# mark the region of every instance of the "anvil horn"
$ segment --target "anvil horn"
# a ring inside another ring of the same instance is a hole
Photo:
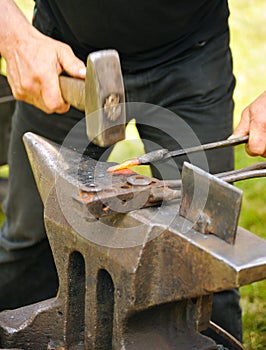
[[[60,171],[64,162],[61,155],[60,150],[60,146],[57,144],[33,133],[28,132],[23,135],[23,140],[34,175],[38,189],[40,193],[43,203],[45,203],[51,189],[54,185],[56,180],[56,176]]]

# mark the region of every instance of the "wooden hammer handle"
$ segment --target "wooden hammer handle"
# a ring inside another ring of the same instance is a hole
[[[62,95],[63,98],[65,102],[78,109],[78,110],[85,111],[85,81],[81,79],[74,78],[65,76],[60,76],[59,79],[60,87]]]

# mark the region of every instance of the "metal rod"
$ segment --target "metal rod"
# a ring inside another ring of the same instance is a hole
[[[8,96],[0,97],[0,104],[13,101],[15,100],[13,96],[14,95],[10,95]]]
[[[264,177],[266,176],[266,162],[261,162],[250,166],[239,169],[234,170],[215,174],[213,175],[221,179],[226,182],[230,183],[234,182],[253,178]],[[171,188],[179,188],[182,186],[182,182],[181,178],[176,180],[162,180],[164,184],[164,186],[167,186]]]
[[[248,141],[249,136],[242,136],[242,137],[231,139],[227,139],[222,141],[218,141],[210,143],[179,150],[171,151],[167,149],[161,149],[147,153],[139,157],[131,159],[127,161],[117,165],[111,167],[107,169],[107,172],[114,172],[134,166],[154,163],[154,162],[167,159],[167,158],[179,156],[191,153],[194,153],[214,149],[231,146],[249,142]]]
[[[251,178],[262,177],[266,176],[266,162],[259,162],[261,163],[257,163],[250,166],[239,169],[221,173],[216,174],[215,176],[218,177],[227,182],[234,182],[242,180],[250,179]]]
[[[223,181],[230,183],[232,183],[238,181],[245,180],[253,178],[264,177],[266,176],[266,169],[259,169],[261,170],[243,171],[241,174],[240,172],[226,176],[220,177]]]
[[[233,170],[220,173],[215,174],[215,176],[220,177],[226,177],[232,175],[238,174],[239,173],[243,173],[243,171],[247,172],[248,171],[258,170],[262,169],[266,169],[266,162],[260,162],[255,164],[239,169]]]
[[[222,141],[218,141],[210,143],[192,147],[184,149],[177,150],[175,151],[171,151],[165,155],[164,159],[166,158],[184,155],[212,149],[216,149],[231,146],[233,146],[248,142],[249,136],[247,135],[245,136],[244,136],[232,139],[227,139]]]
[[[208,150],[212,149],[216,149],[225,147],[238,145],[243,143],[247,143],[248,141],[249,136],[248,135],[237,138],[223,140],[201,145],[183,149],[171,151],[165,150],[167,149],[162,149],[148,153],[144,155],[137,158],[139,162],[139,164],[149,164],[153,162],[155,162],[159,160],[164,160],[168,158],[194,153]]]

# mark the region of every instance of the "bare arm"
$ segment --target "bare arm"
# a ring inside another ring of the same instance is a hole
[[[245,135],[249,135],[249,141],[246,148],[248,154],[255,156],[259,156],[266,157],[266,91],[250,104],[250,105],[246,107],[242,113],[241,119],[239,124],[233,133],[233,137],[236,137]]]
[[[7,76],[15,98],[32,104],[48,113],[56,112],[63,113],[69,109],[69,105],[63,101],[60,90],[58,77],[64,70],[70,75],[77,78],[85,78],[85,64],[75,56],[72,50],[68,45],[50,38],[41,33],[31,25],[16,4],[11,0],[0,0],[0,51],[7,63]]]

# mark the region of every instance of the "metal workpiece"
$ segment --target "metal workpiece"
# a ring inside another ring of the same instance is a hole
[[[179,213],[182,216],[193,222],[193,227],[198,231],[204,234],[214,234],[232,245],[235,240],[242,199],[242,191],[236,187],[213,175],[209,174],[187,162],[184,162],[182,173],[182,198]]]
[[[118,213],[101,218],[89,215],[87,206],[76,200],[82,191],[96,201],[98,194],[110,191],[121,182],[131,185],[123,176],[109,176],[104,173],[110,164],[96,162],[88,159],[83,162],[78,154],[72,151],[65,157],[58,146],[30,132],[23,137],[44,204],[44,219],[59,278],[60,289],[56,298],[18,309],[0,313],[0,347],[33,350],[61,349],[112,350],[218,350],[217,346],[213,340],[199,333],[209,326],[213,293],[236,287],[266,278],[266,241],[239,227],[234,244],[229,244],[213,234],[205,235],[193,229],[192,222],[178,215],[180,200],[163,201],[155,207],[138,209],[126,213]],[[242,348],[233,340],[231,350],[238,350]],[[142,189],[152,185],[147,183],[136,187]],[[86,176],[89,168],[94,178]]]
[[[243,168],[212,175],[193,165],[184,161],[182,173],[182,188],[181,203],[179,213],[182,216],[193,222],[193,228],[198,231],[204,234],[215,234],[230,244],[234,244],[241,207],[242,199],[242,191],[238,188],[230,184],[234,182],[257,177],[262,177],[266,175],[266,162],[262,162]],[[178,183],[173,180],[173,185]]]
[[[241,137],[228,139],[220,141],[217,141],[205,144],[202,144],[183,149],[181,149],[170,151],[167,149],[159,149],[145,154],[136,158],[131,159],[124,162],[118,165],[113,166],[108,169],[109,172],[114,172],[121,169],[128,168],[134,166],[140,165],[151,164],[156,163],[154,162],[165,160],[173,157],[182,156],[188,154],[196,153],[205,151],[215,149],[234,146],[244,143],[248,143],[249,136],[243,136]]]

